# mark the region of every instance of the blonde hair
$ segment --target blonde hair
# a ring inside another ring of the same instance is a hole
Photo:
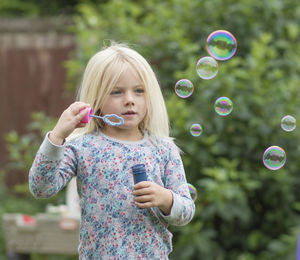
[[[90,104],[93,109],[95,114],[101,114],[101,110],[111,92],[122,73],[129,66],[137,72],[144,86],[146,98],[146,103],[147,111],[144,119],[139,126],[141,131],[148,131],[150,135],[165,137],[169,137],[169,123],[167,111],[161,90],[157,79],[151,67],[144,57],[142,56],[136,51],[123,44],[112,43],[110,46],[105,48],[98,52],[89,60],[84,73],[82,83],[78,95],[77,100]],[[72,137],[82,134],[100,130],[103,126],[102,120],[92,120],[86,127],[77,129],[73,132]]]

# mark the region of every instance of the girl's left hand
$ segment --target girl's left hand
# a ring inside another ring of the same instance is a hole
[[[173,196],[170,190],[167,189],[153,182],[149,181],[143,181],[134,185],[133,196],[134,194],[134,200],[136,205],[141,208],[145,208],[158,207],[166,216],[170,213],[173,202]]]

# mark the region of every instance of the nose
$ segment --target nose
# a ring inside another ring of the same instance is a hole
[[[132,93],[128,91],[128,92],[125,93],[124,100],[125,105],[134,105],[134,98]]]

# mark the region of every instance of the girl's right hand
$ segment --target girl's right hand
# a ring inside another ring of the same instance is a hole
[[[82,102],[74,102],[62,113],[56,125],[49,135],[50,140],[55,144],[59,145],[63,144],[64,140],[77,128],[83,127],[87,124],[86,123],[82,123],[80,122],[89,110],[90,106],[90,105],[87,104]]]

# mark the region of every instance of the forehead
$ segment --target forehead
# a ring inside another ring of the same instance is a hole
[[[136,69],[129,65],[127,66],[126,66],[120,75],[117,81],[116,82],[115,86],[119,87],[134,86],[142,86],[143,84],[141,79]]]

